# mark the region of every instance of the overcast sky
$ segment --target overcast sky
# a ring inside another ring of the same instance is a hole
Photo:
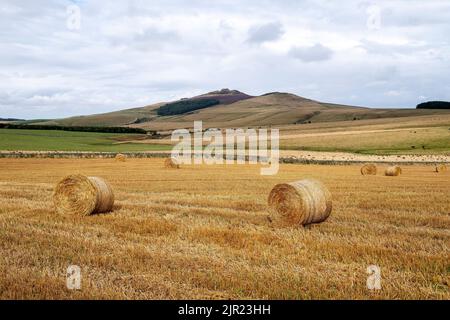
[[[173,100],[223,88],[237,89],[253,95],[274,91],[289,92],[321,101],[376,107],[412,107],[425,100],[450,100],[450,0],[331,1],[321,0],[234,1],[228,0],[170,0],[152,1],[146,0],[112,1],[90,0],[67,1],[59,0],[0,0],[0,117],[48,118],[97,113],[147,105],[156,102]]]

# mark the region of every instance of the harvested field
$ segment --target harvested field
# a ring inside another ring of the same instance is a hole
[[[315,165],[281,165],[277,176],[259,176],[259,166],[183,166],[183,170],[166,170],[163,165],[164,159],[129,159],[118,167],[114,159],[0,159],[0,298],[63,299],[87,298],[140,299],[204,298],[209,299],[244,298],[293,299],[450,299],[449,281],[450,205],[449,200],[450,172],[436,174],[433,166],[402,166],[404,174],[394,179],[381,175],[365,177],[360,174],[360,165],[337,166]],[[274,228],[268,220],[267,195],[276,184],[313,177],[323,182],[332,194],[333,210],[327,221],[307,228]],[[52,194],[56,183],[69,174],[104,177],[111,185],[116,198],[113,213],[85,217],[55,214],[52,205]],[[72,292],[66,288],[66,268],[74,263],[82,269],[82,290]],[[375,292],[366,289],[368,265],[377,265],[381,268],[382,290]]]
[[[173,158],[169,157],[170,158],[165,159],[164,164],[165,168],[174,169],[179,169],[180,167],[180,166],[177,160]]]

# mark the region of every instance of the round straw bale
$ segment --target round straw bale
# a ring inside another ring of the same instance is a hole
[[[398,166],[391,166],[386,169],[385,174],[387,176],[400,176],[398,175],[402,174],[402,169]]]
[[[178,163],[177,159],[170,157],[165,160],[164,164],[166,168],[177,169],[181,168],[180,167],[179,163]]]
[[[314,223],[319,223],[325,221],[329,216],[332,210],[332,201],[331,194],[325,186],[320,182],[314,179],[308,179],[295,182],[279,184],[273,188],[269,195],[268,204],[273,213],[276,213],[274,219],[280,219],[283,224],[294,225],[306,225]]]
[[[435,166],[435,172],[440,173],[447,171],[447,166],[444,164],[439,164]]]
[[[106,181],[98,177],[88,177],[81,175],[70,175],[61,180],[57,185],[54,192],[53,199],[54,204],[57,213],[81,215],[90,215],[92,214],[108,212],[112,210],[114,202],[114,194],[112,189]]]
[[[377,173],[377,168],[375,164],[373,164],[369,163],[371,164],[366,164],[362,167],[361,168],[361,174],[364,175],[376,175]]]
[[[123,162],[125,162],[127,157],[125,156],[127,155],[121,154],[120,153],[115,156],[116,161]]]

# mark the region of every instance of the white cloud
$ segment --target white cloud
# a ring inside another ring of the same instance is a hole
[[[375,2],[354,0],[342,2],[322,0],[284,1],[266,0],[262,1],[194,0],[187,3],[180,0],[156,1],[133,0],[112,2],[107,1],[2,0],[0,4],[0,117],[45,118],[104,112],[174,99],[225,87],[235,88],[255,95],[271,91],[287,91],[318,100],[378,107],[413,107],[425,97],[431,100],[450,100],[450,25],[448,21],[450,2],[435,0],[377,1],[381,15],[379,28],[367,28],[367,9]],[[66,6],[75,4],[81,6],[81,30],[69,30],[66,26]]]

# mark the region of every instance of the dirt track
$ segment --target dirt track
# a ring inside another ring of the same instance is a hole
[[[366,155],[350,153],[336,152],[300,151],[282,150],[280,153],[282,158],[298,158],[306,160],[325,161],[348,162],[409,162],[407,163],[414,162],[420,163],[429,162],[450,162],[450,156],[442,155]]]
[[[444,155],[366,155],[338,152],[299,151],[285,150],[280,150],[280,157],[281,161],[287,163],[319,163],[323,162],[330,163],[339,163],[372,162],[401,163],[450,163],[450,156]],[[47,152],[25,151],[0,151],[0,158],[113,158],[118,153],[108,152]],[[171,153],[167,151],[152,151],[148,152],[141,152],[123,153],[132,158],[141,158],[168,157]]]

